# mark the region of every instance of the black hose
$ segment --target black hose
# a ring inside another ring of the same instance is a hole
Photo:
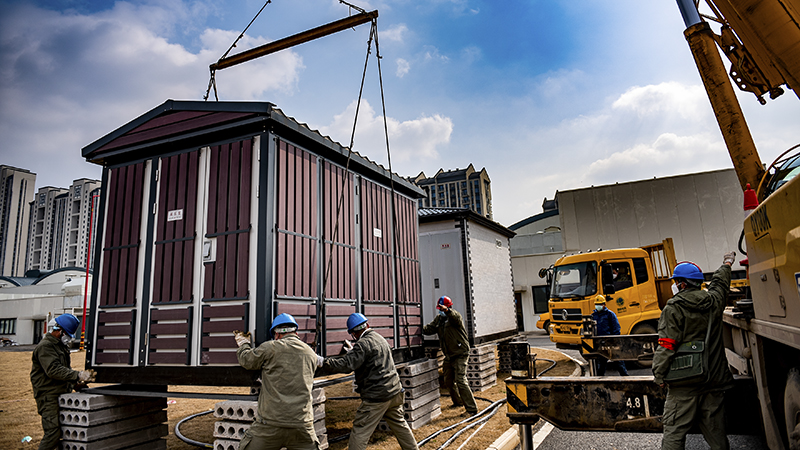
[[[547,361],[552,363],[552,365],[538,374],[537,377],[542,376],[548,371],[552,369],[557,365],[556,361],[550,359],[542,358],[537,358],[536,361]]]
[[[196,417],[207,414],[213,412],[213,410],[208,410],[188,416],[184,418],[177,423],[175,427],[175,433],[178,438],[184,442],[191,445],[204,448],[213,448],[213,444],[204,443],[192,440],[186,437],[180,433],[179,427],[185,422]]]
[[[745,233],[743,228],[738,242],[738,246],[740,253],[746,256],[747,254],[746,250],[743,248],[742,243],[744,239]]]
[[[507,401],[507,399],[502,399],[493,403],[489,406],[483,410],[476,414],[462,421],[444,428],[430,435],[417,443],[419,448],[440,434],[446,432],[472,420],[483,415],[498,404],[503,403]]]
[[[448,446],[454,441],[463,433],[471,428],[476,426],[487,421],[499,410],[502,403],[506,402],[506,399],[502,399],[495,403],[497,403],[491,413],[480,419],[466,426],[462,429],[457,432],[446,441],[436,450],[442,450]]]

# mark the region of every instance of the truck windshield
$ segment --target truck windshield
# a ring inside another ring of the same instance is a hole
[[[559,299],[581,297],[597,294],[597,263],[592,261],[558,266],[554,268],[554,275],[551,288],[551,298]]]

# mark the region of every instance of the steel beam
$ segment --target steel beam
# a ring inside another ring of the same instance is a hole
[[[222,58],[215,63],[210,65],[210,71],[219,70],[230,67],[282,50],[362,24],[377,19],[378,15],[378,10],[369,12],[365,12],[342,19],[263,45],[228,57]]]

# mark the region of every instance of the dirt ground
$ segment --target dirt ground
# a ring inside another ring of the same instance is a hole
[[[0,392],[0,417],[6,431],[0,434],[0,449],[36,449],[42,436],[40,418],[37,413],[29,378],[32,351],[0,351],[0,381],[3,388]],[[326,423],[330,442],[349,433],[359,400],[334,400],[330,398],[354,396],[351,383],[342,383],[326,388]],[[169,398],[167,406],[170,433],[167,439],[167,448],[173,450],[186,450],[199,448],[181,441],[175,434],[175,425],[184,418],[194,414],[213,409],[218,400]],[[506,414],[506,408],[504,404],[483,429],[472,438],[464,449],[485,449],[510,427]],[[442,390],[442,415],[427,425],[413,431],[418,441],[449,425],[465,420],[463,408],[453,408],[446,390]],[[216,420],[211,413],[186,421],[179,430],[187,438],[203,443],[213,443],[213,425]],[[546,376],[569,376],[577,366],[560,352],[542,349],[533,349],[538,357],[556,360],[558,364]],[[509,374],[499,372],[497,385],[483,392],[475,394],[479,409],[483,409],[506,396],[504,380]],[[170,386],[170,390],[185,392],[189,391],[240,394],[250,393],[248,388],[232,387]],[[392,433],[376,432],[370,442],[370,448],[386,450],[400,449]],[[442,434],[426,444],[425,448],[439,447],[457,430]],[[72,368],[78,370],[84,367],[85,353],[75,351],[72,355]],[[330,443],[330,450],[347,449],[347,439]],[[459,447],[472,432],[465,432],[451,445],[454,449]],[[546,369],[551,364],[541,360],[537,365],[537,372]],[[30,442],[22,442],[27,435],[32,438]]]

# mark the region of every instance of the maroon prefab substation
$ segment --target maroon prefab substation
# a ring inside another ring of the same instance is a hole
[[[149,385],[183,384],[251,386],[253,374],[238,367],[233,330],[251,331],[257,344],[266,340],[272,319],[280,313],[290,313],[299,321],[299,335],[322,355],[338,354],[347,335],[345,323],[348,314],[361,311],[394,348],[397,360],[422,356],[419,267],[416,199],[425,194],[416,186],[292,119],[268,102],[207,102],[170,100],[82,149],[87,160],[104,166],[95,262],[96,266],[87,331],[87,365],[98,372],[97,382]]]

